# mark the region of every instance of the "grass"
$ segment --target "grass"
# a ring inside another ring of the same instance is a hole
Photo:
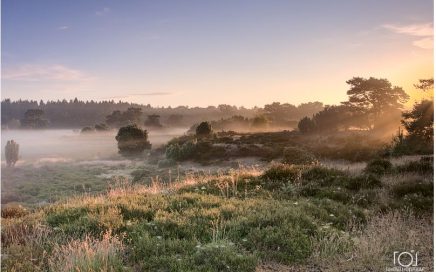
[[[302,271],[317,268],[327,271],[377,271],[391,264],[392,251],[417,250],[424,253],[420,263],[429,270],[432,266],[432,251],[433,175],[422,167],[403,165],[388,167],[383,163],[368,164],[368,170],[356,173],[314,165],[273,164],[268,170],[248,168],[211,174],[193,175],[187,174],[171,182],[161,183],[157,178],[145,184],[140,181],[147,175],[146,169],[138,170],[133,176],[138,178],[134,182],[122,177],[103,194],[74,196],[43,207],[26,210],[16,206],[2,212],[2,250],[5,257],[1,267],[6,271],[254,271],[269,264],[290,271]]]

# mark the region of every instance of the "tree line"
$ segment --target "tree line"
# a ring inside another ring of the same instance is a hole
[[[1,118],[3,127],[14,128],[41,128],[45,127],[56,128],[80,128],[105,123],[110,126],[120,127],[129,123],[148,124],[149,126],[188,127],[205,120],[209,121],[230,118],[234,116],[242,116],[246,118],[265,118],[275,124],[291,128],[296,127],[298,120],[304,116],[313,114],[323,109],[323,104],[319,102],[304,103],[297,106],[287,103],[282,104],[277,102],[266,105],[262,108],[258,107],[249,108],[232,106],[224,104],[216,106],[202,107],[189,107],[185,106],[171,107],[155,107],[133,103],[109,101],[83,101],[76,98],[72,100],[42,101],[28,100],[21,100],[13,101],[5,98],[1,103]],[[127,122],[133,118],[134,122]]]

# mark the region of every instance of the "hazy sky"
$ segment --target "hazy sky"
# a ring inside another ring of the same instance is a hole
[[[372,76],[386,78],[413,94],[413,84],[420,78],[433,77],[433,0],[427,0],[286,0],[273,0],[158,1],[48,0],[2,0],[2,98],[23,99],[53,99],[72,98],[101,100],[112,99],[166,106],[187,105],[215,105],[224,103],[233,105],[260,106],[275,101],[297,103],[319,100],[330,105],[346,99],[347,80],[354,76]]]

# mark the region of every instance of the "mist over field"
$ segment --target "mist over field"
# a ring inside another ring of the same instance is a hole
[[[117,131],[112,131],[89,134],[80,133],[80,130],[74,129],[49,129],[45,130],[2,130],[1,138],[2,150],[2,164],[5,165],[5,145],[8,140],[15,140],[20,146],[20,159],[19,164],[33,163],[37,162],[42,163],[65,162],[75,160],[82,160],[123,159],[118,154],[117,143],[115,139]],[[171,139],[177,136],[183,135],[187,129],[179,128],[171,129],[155,130],[149,131],[149,140],[154,148],[164,144]]]

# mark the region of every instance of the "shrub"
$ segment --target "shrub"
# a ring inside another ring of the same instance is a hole
[[[286,147],[283,151],[283,163],[301,165],[311,164],[315,164],[317,161],[314,155],[311,153],[303,149],[296,147]]]
[[[131,256],[131,261],[137,264],[141,271],[232,271],[254,271],[257,264],[257,258],[250,254],[240,251],[235,245],[230,242],[222,241],[202,245],[194,240],[182,239],[166,239],[160,236],[151,236],[147,233],[139,232],[135,233],[135,237],[131,239],[133,250]]]
[[[151,144],[148,140],[148,132],[145,130],[143,130],[135,125],[128,125],[119,129],[118,133],[115,138],[118,142],[118,148],[120,154],[128,156],[141,154],[145,150],[151,148]]]
[[[365,173],[372,174],[381,175],[387,173],[388,173],[392,170],[393,166],[391,162],[387,160],[381,159],[376,159],[369,162],[364,170]]]
[[[195,271],[242,271],[255,271],[257,264],[257,259],[254,255],[240,252],[239,252],[232,242],[221,241],[220,242],[207,244],[199,248],[194,254],[192,258],[192,267],[195,267]]]
[[[370,189],[380,187],[382,186],[382,183],[380,179],[373,175],[360,175],[362,176],[352,177],[343,180],[343,184],[346,189],[357,191],[363,189]]]
[[[210,123],[205,121],[206,122],[202,122],[197,126],[196,131],[196,136],[199,137],[205,137],[210,136],[210,135],[212,132],[212,128]]]
[[[7,165],[8,167],[15,166],[15,165],[19,158],[19,145],[13,140],[9,140],[6,145],[5,148],[5,154]]]
[[[302,168],[297,166],[282,164],[277,164],[268,169],[261,175],[261,179],[268,181],[270,184],[287,182],[296,183],[294,182],[299,182],[302,174]]]
[[[342,171],[334,169],[331,169],[319,166],[315,166],[310,168],[306,171],[303,172],[302,177],[304,181],[308,181],[313,182],[322,186],[327,186],[331,185],[339,179],[347,175]]]
[[[165,152],[166,158],[169,159],[177,161],[181,161],[189,159],[192,159],[196,151],[196,142],[192,141],[187,141],[181,145],[178,143],[173,143],[168,145]]]
[[[285,264],[289,264],[302,261],[310,256],[311,248],[310,237],[301,230],[290,225],[283,224],[280,226],[268,226],[264,228],[254,228],[250,229],[248,235],[245,237],[246,241],[243,245],[248,249],[261,255],[264,260],[271,260]]]

